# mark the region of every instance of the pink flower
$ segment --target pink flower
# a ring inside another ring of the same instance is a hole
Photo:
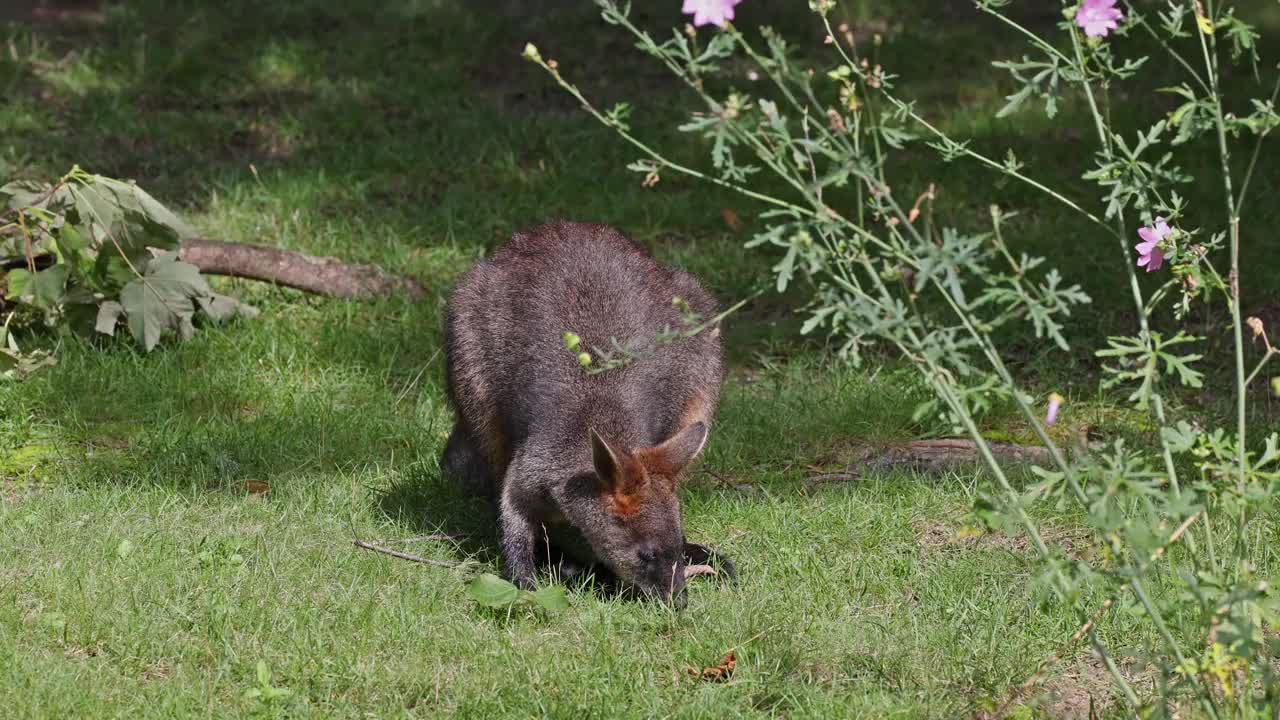
[[[1050,426],[1055,423],[1060,406],[1063,401],[1062,397],[1056,393],[1049,394],[1049,401],[1047,413],[1045,419],[1045,424]]]
[[[1171,234],[1171,230],[1162,217],[1157,217],[1153,226],[1139,228],[1138,233],[1143,242],[1135,246],[1139,256],[1136,264],[1140,267],[1145,266],[1148,273],[1158,269],[1162,266],[1165,252],[1158,246],[1161,241]]]
[[[697,26],[712,24],[722,27],[730,20],[734,19],[734,7],[742,0],[684,0],[682,13],[694,15],[693,24]]]
[[[1119,20],[1123,18],[1122,12],[1115,7],[1116,0],[1084,0],[1076,13],[1074,21],[1079,27],[1083,29],[1087,37],[1104,37],[1112,30],[1117,29]]]

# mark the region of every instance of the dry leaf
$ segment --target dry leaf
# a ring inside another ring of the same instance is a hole
[[[707,667],[700,671],[696,668],[692,666],[687,666],[686,671],[690,674],[705,680],[712,681],[724,681],[729,679],[732,675],[736,666],[736,650],[731,649],[725,656],[717,666]]]
[[[244,484],[246,489],[250,495],[259,495],[267,493],[269,490],[269,484],[264,481],[253,479],[245,479]]]
[[[685,569],[685,579],[696,576],[713,576],[717,574],[716,570],[709,565],[687,565]]]
[[[731,231],[736,232],[740,230],[742,226],[742,223],[739,217],[733,210],[726,208],[722,208],[720,212],[723,220],[727,226]]]

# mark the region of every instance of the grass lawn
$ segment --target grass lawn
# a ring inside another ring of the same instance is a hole
[[[841,467],[866,446],[936,434],[941,428],[911,416],[926,394],[912,374],[886,353],[857,370],[819,360],[821,343],[797,339],[803,293],[767,294],[729,321],[725,341],[732,363],[715,432],[683,495],[687,534],[729,554],[741,569],[737,586],[695,579],[686,611],[570,590],[571,609],[555,614],[482,610],[464,590],[471,572],[497,569],[489,510],[442,482],[435,462],[449,427],[440,350],[443,301],[456,275],[519,228],[556,216],[615,224],[663,258],[693,270],[727,303],[760,288],[776,258],[743,249],[759,209],[730,194],[673,177],[648,190],[624,167],[635,155],[517,55],[529,39],[602,104],[627,98],[637,105],[636,131],[700,165],[707,148],[672,130],[691,100],[585,2],[495,0],[481,13],[461,0],[215,2],[143,0],[59,23],[14,21],[0,63],[0,174],[52,178],[76,162],[93,172],[134,179],[213,238],[256,242],[373,263],[418,277],[429,290],[426,301],[341,302],[236,279],[217,283],[263,313],[142,355],[124,340],[99,344],[34,337],[58,349],[59,365],[0,389],[0,715],[13,718],[245,716],[280,717],[972,717],[1010,700],[1014,717],[1118,715],[1105,674],[1083,647],[1063,647],[1080,622],[1041,587],[1033,554],[1020,535],[972,533],[971,506],[990,486],[980,473],[873,472],[849,482],[814,482],[812,467]],[[1024,190],[916,148],[896,171],[902,188],[938,182],[943,222],[977,227],[993,201],[1022,212],[1006,230],[1022,250],[1046,255],[1095,299],[1070,328],[1079,345],[1067,355],[1024,340],[1009,343],[1009,360],[1035,389],[1069,395],[1060,430],[1151,441],[1116,398],[1103,391],[1091,350],[1105,335],[1132,332],[1133,319],[1114,245]],[[884,61],[932,118],[1001,156],[1011,146],[1038,176],[1094,196],[1078,177],[1089,165],[1084,109],[1072,100],[1052,125],[1035,111],[992,121],[1007,91],[986,61],[1013,54],[1011,38],[955,1],[863,0],[844,4],[854,23],[885,23]],[[801,4],[745,0],[740,25],[771,23],[817,54],[822,36]],[[454,570],[414,564],[353,548],[352,539],[401,538],[442,532],[464,535],[459,541],[417,540],[398,547],[432,559],[471,562]],[[1262,162],[1244,227],[1273,229],[1280,221],[1280,165]],[[1119,612],[1103,617],[1099,633],[1120,658],[1139,657],[1154,638],[1141,620]],[[1247,310],[1280,323],[1280,277],[1254,262],[1244,280]],[[1098,552],[1076,517],[1046,508],[1036,511],[1054,545],[1079,557]],[[1116,90],[1114,113],[1140,123],[1170,108],[1131,89]],[[1216,381],[1178,402],[1212,419],[1232,400],[1227,385]],[[639,19],[656,30],[682,23],[676,0],[647,4]],[[1205,316],[1190,321],[1211,339],[1209,365],[1225,363],[1222,321]],[[704,682],[686,671],[715,665],[733,648],[738,662],[729,682]],[[998,409],[983,420],[993,438],[1025,435],[1012,414]],[[1280,5],[1248,2],[1270,40],[1280,37]],[[1280,236],[1259,232],[1246,252],[1276,258]],[[253,697],[261,661],[284,698]],[[1196,147],[1188,171],[1210,168],[1216,155]],[[1255,422],[1276,427],[1276,412],[1260,401]],[[1125,661],[1140,688],[1151,686],[1138,661]],[[1219,213],[1211,187],[1196,211]],[[746,227],[729,229],[720,210],[734,210]],[[1040,662],[1062,651],[1026,689]],[[1228,81],[1248,89],[1247,70]]]

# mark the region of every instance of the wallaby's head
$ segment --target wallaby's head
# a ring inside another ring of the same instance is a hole
[[[597,556],[626,584],[644,594],[683,603],[685,580],[684,538],[676,483],[683,470],[702,450],[709,429],[703,422],[688,425],[657,446],[630,450],[612,446],[594,430],[590,431],[594,475],[583,492],[591,495],[590,501],[579,507],[588,517],[570,519],[581,531]]]

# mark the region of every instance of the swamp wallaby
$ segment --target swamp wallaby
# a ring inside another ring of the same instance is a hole
[[[505,575],[525,588],[534,581],[536,563],[551,546],[583,562],[601,561],[624,585],[650,595],[682,601],[686,561],[706,562],[707,549],[684,542],[677,485],[683,470],[703,449],[718,401],[721,378],[721,352],[718,328],[666,343],[653,342],[664,330],[680,328],[681,312],[672,302],[678,297],[706,321],[716,316],[716,302],[689,273],[662,265],[614,229],[597,225],[558,221],[515,234],[509,242],[462,277],[447,304],[446,351],[449,398],[458,418],[441,458],[445,473],[471,490],[488,494],[496,505]],[[640,343],[639,357],[625,366],[590,375],[562,343],[566,330],[580,335],[582,349],[611,348],[614,341]]]

